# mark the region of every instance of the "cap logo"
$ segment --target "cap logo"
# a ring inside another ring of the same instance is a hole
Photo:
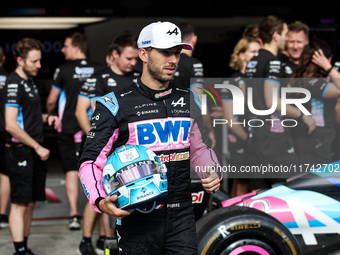
[[[172,31],[169,30],[166,34],[172,35],[173,34],[178,35],[179,31],[178,33],[177,27]]]
[[[142,41],[143,46],[144,45],[151,44],[151,40],[147,40],[149,41]]]

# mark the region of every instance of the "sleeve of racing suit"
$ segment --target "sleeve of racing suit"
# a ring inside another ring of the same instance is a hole
[[[206,144],[203,142],[202,137],[201,131],[196,121],[194,121],[190,132],[190,150],[191,164],[192,166],[195,170],[198,176],[202,179],[206,178],[205,176],[205,172],[204,167],[207,166],[215,166],[219,165],[219,163],[217,157],[215,153],[212,149],[208,148]]]
[[[104,166],[111,151],[113,143],[117,140],[119,132],[118,124],[115,118],[106,107],[99,103],[97,103],[96,109],[92,117],[91,128],[87,136],[82,155],[80,159],[80,166],[78,175],[85,193],[89,201],[91,206],[96,212],[101,213],[103,212],[96,206],[96,200],[107,196],[103,187],[102,177],[102,173]]]
[[[191,97],[190,110],[190,115],[192,119],[192,123],[190,133],[190,155],[191,165],[195,170],[198,176],[202,179],[206,178],[205,176],[205,172],[204,166],[215,166],[219,165],[217,157],[215,153],[212,149],[208,148],[206,143],[204,141],[209,140],[202,137],[207,135],[205,129],[204,131],[203,119],[200,108],[201,103],[199,98],[196,92],[192,91]]]

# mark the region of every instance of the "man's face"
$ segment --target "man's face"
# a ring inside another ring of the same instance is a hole
[[[286,37],[288,32],[288,27],[286,23],[284,23],[284,25],[281,35],[279,37],[278,44],[279,50],[284,50],[285,48],[286,41]]]
[[[306,37],[305,33],[302,31],[298,32],[294,32],[290,31],[287,36],[286,43],[286,50],[290,59],[297,60],[299,59],[305,46],[308,44],[308,40]]]
[[[37,75],[39,70],[41,67],[41,62],[40,64],[41,58],[41,51],[39,50],[35,50],[35,49],[28,52],[26,59],[21,62],[23,71],[28,77],[36,76]]]
[[[120,55],[117,53],[113,55],[115,56],[114,59],[113,64],[116,65],[119,70],[120,70],[121,74],[125,74],[131,72],[136,64],[137,64],[138,54],[138,49],[134,48],[130,46],[128,46],[124,48]]]
[[[71,38],[66,38],[64,42],[64,46],[63,46],[62,50],[61,50],[64,55],[66,60],[72,60],[76,51],[76,46],[75,48],[72,44],[72,42]]]
[[[177,68],[178,63],[180,58],[180,54],[183,46],[177,46],[169,49],[157,49],[153,48],[148,54],[148,61],[147,65],[148,71],[153,78],[161,83],[165,83],[171,81],[174,74]]]

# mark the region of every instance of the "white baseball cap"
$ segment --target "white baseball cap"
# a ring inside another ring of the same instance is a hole
[[[193,48],[190,44],[182,43],[181,32],[179,28],[174,24],[170,22],[162,22],[158,21],[160,22],[155,22],[150,24],[143,28],[139,35],[137,42],[139,48],[144,48],[151,47],[159,49],[166,49],[181,45],[184,47],[182,49],[193,50]]]

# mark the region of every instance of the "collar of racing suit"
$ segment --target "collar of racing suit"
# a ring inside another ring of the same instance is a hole
[[[171,81],[168,88],[164,90],[155,90],[151,89],[140,81],[140,76],[135,83],[134,83],[137,88],[138,91],[145,96],[151,98],[155,100],[162,100],[171,97],[171,96],[173,92],[173,87]]]

